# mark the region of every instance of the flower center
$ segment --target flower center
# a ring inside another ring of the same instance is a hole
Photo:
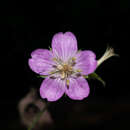
[[[69,88],[69,82],[70,82],[69,80],[70,76],[74,78],[76,78],[82,76],[81,72],[83,72],[79,69],[75,69],[72,67],[74,67],[76,63],[76,59],[77,58],[73,57],[71,58],[66,62],[62,61],[62,60],[57,58],[53,58],[53,60],[56,64],[52,66],[54,69],[54,70],[50,72],[49,77],[54,79],[60,77],[60,79],[65,80],[66,82],[67,88]]]
[[[73,73],[73,69],[71,65],[65,64],[61,65],[58,65],[57,68],[59,71],[61,79],[65,79],[66,78]]]
[[[76,71],[73,67],[75,66],[76,62],[76,58],[74,57],[70,58],[67,62],[62,61],[62,60],[57,58],[53,58],[53,61],[55,61],[56,65],[53,65],[54,70],[50,72],[50,75],[53,75],[50,77],[55,78],[58,76],[59,78],[59,75],[61,79],[64,80],[68,81],[68,78],[71,76],[77,77],[81,76],[81,70],[77,69]],[[69,84],[69,82],[66,83]]]
[[[72,66],[70,66],[66,64],[64,64],[62,70],[62,71],[67,72],[72,71]]]

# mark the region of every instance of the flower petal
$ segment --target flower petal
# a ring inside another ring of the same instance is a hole
[[[55,101],[62,97],[63,93],[64,95],[65,89],[65,82],[64,81],[59,79],[59,78],[54,79],[48,78],[46,78],[41,85],[40,90],[40,94],[43,99],[46,98],[47,98],[48,101]]]
[[[29,59],[29,65],[32,70],[37,73],[43,75],[48,75],[49,72],[52,71],[53,67],[51,66],[55,64],[54,63],[52,60],[53,56],[52,57],[52,52],[48,51],[50,50],[44,49],[38,49],[34,51],[31,53],[32,58]]]
[[[58,33],[55,35],[54,36],[52,40],[52,50],[56,57],[57,57],[63,60],[63,61],[67,61],[70,57],[74,57],[73,56],[77,51],[77,42],[76,38],[73,33],[69,32],[64,33],[64,35],[61,31],[60,33]]]
[[[72,99],[77,100],[81,100],[87,97],[88,96],[90,91],[89,86],[87,82],[83,77],[80,77],[76,79],[73,78],[69,79],[69,88],[68,90],[67,88],[65,93]]]
[[[87,75],[94,72],[97,66],[96,54],[95,56],[94,52],[87,50],[85,51],[79,51],[81,52],[77,53],[76,58],[76,64],[74,68],[74,69],[79,70],[81,70],[81,72],[83,75]]]

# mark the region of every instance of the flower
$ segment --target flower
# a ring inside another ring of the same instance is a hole
[[[46,76],[45,80],[42,83],[40,89],[40,94],[43,99],[47,98],[48,101],[55,101],[62,97],[64,93],[74,100],[81,100],[87,97],[88,97],[90,91],[88,83],[84,76],[90,74],[94,72],[97,66],[97,64],[96,55],[91,51],[90,50],[78,51],[77,43],[77,39],[73,33],[69,32],[64,33],[60,32],[60,33],[55,34],[52,39],[52,50],[42,49],[38,49],[34,51],[31,53],[31,57],[29,60],[29,65],[32,70],[38,74]]]

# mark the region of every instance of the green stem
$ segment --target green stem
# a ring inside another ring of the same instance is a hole
[[[50,104],[49,101],[46,106],[37,114],[32,123],[31,126],[29,126],[27,130],[32,130],[35,126],[36,124],[39,120],[41,116],[46,110]]]

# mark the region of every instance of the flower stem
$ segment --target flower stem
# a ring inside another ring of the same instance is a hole
[[[27,130],[32,130],[34,128],[36,124],[39,120],[41,116],[46,110],[50,104],[50,102],[48,102],[46,106],[38,113],[37,114],[32,123],[31,126],[29,126]]]

